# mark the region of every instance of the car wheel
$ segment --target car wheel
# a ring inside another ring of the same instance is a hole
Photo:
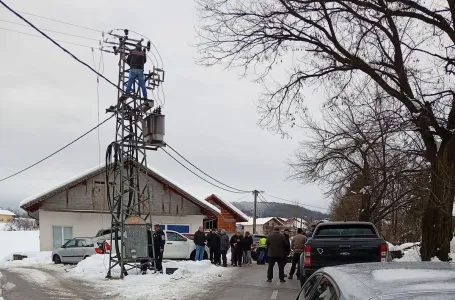
[[[190,260],[194,261],[195,259],[196,252],[197,251],[193,250],[190,255]]]
[[[87,255],[83,257],[83,261],[84,260],[90,256]]]
[[[61,260],[59,256],[60,255],[55,254],[53,257],[53,262],[56,264],[61,264]]]

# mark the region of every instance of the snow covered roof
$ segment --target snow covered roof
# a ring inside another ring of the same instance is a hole
[[[27,198],[20,202],[20,207],[26,211],[32,210],[32,206],[41,202],[61,192],[73,187],[86,180],[102,173],[106,171],[106,166],[104,163],[99,166],[90,169],[61,183],[54,187]],[[154,179],[162,183],[165,183],[170,186],[187,199],[196,204],[217,214],[222,213],[219,209],[206,201],[197,198],[188,193],[183,187],[156,170],[148,166],[148,175]]]
[[[249,219],[249,217],[231,203],[225,200],[224,200],[219,196],[215,194],[211,194],[210,196],[206,197],[206,201],[208,201],[211,197],[212,199],[214,198],[226,206],[232,211],[242,218],[244,221],[248,221]]]
[[[263,225],[270,221],[270,220],[274,219],[280,223],[281,225],[281,221],[278,218],[274,217],[269,217],[265,218],[256,218],[256,225]],[[253,218],[248,218],[250,219],[246,222],[241,222],[237,223],[237,224],[249,226],[253,225]]]
[[[16,215],[12,212],[8,210],[6,210],[0,209],[0,215],[14,216]]]

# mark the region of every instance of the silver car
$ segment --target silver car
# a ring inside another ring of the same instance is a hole
[[[388,263],[374,263],[354,264],[323,268],[317,271],[306,281],[296,300],[396,300],[455,300],[455,265],[450,263],[436,262],[390,262]]]
[[[59,248],[55,249],[52,253],[52,259],[55,264],[66,263],[73,264],[77,263],[90,256],[96,254],[102,254],[104,253],[98,244],[91,238],[78,237],[80,238],[74,238],[69,240],[63,245]]]

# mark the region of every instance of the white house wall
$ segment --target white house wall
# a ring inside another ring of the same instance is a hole
[[[40,251],[49,251],[53,250],[53,226],[64,227],[73,227],[73,237],[90,237],[95,236],[99,229],[109,228],[111,220],[110,214],[104,213],[72,212],[61,212],[41,210],[39,211],[40,243]],[[152,222],[162,224],[160,225],[172,224],[189,225],[191,233],[195,232],[203,223],[204,215],[169,216],[162,216],[152,216]]]

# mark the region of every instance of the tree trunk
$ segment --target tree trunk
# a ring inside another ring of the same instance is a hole
[[[430,189],[427,203],[422,219],[422,238],[421,257],[423,261],[429,261],[433,257],[437,257],[442,261],[449,261],[450,243],[453,236],[452,229],[452,215],[455,192],[454,188],[455,180],[455,138],[451,137],[443,142],[431,165],[431,176]]]
[[[359,216],[359,221],[369,222],[371,219],[371,190],[370,183],[371,185],[370,174],[370,169],[366,152],[363,152],[362,155],[363,159],[362,180],[363,181],[362,188],[360,191],[361,195],[361,202]]]
[[[370,210],[371,196],[370,194],[362,194],[361,199],[361,209],[359,213],[359,221],[368,222],[372,221],[371,220],[371,214]]]

